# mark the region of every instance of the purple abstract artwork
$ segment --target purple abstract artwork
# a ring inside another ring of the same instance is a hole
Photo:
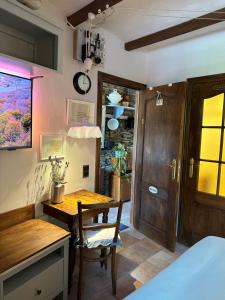
[[[6,74],[0,72],[0,149],[20,148],[27,147],[31,147],[31,136],[32,120],[31,116],[32,108],[32,81],[28,79],[23,78]]]

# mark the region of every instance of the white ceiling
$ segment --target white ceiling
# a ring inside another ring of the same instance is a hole
[[[195,17],[200,16],[212,11],[225,7],[225,0],[172,0],[168,1],[162,0],[124,0],[115,6],[114,7],[114,12],[101,26],[109,31],[113,33],[126,42],[163,29],[186,21]],[[93,0],[48,0],[61,10],[63,14],[69,15],[83,7]]]
[[[55,5],[63,14],[67,16],[79,10],[93,1],[94,0],[48,0],[51,4]]]
[[[207,11],[213,11],[225,7],[225,0],[184,0],[172,0],[168,1],[162,0],[154,1],[156,0],[125,0],[115,6],[115,12],[105,23],[103,27],[117,35],[126,42],[146,35],[180,23],[182,23],[194,17],[203,15],[207,13]],[[199,11],[195,13],[190,11]],[[173,11],[167,11],[169,10],[175,10]],[[184,11],[178,11],[180,10],[186,10]]]

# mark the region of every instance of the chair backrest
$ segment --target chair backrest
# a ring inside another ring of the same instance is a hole
[[[122,211],[123,202],[122,201],[118,202],[113,201],[109,203],[91,204],[82,204],[79,200],[78,204],[78,208],[79,228],[79,232],[80,242],[82,245],[84,241],[83,236],[84,231],[89,230],[98,230],[106,228],[115,228],[115,233],[113,241],[113,243],[116,243],[118,239],[119,230]],[[89,216],[87,215],[93,216],[93,211],[97,213],[95,214],[97,215],[99,211],[107,213],[111,208],[118,208],[117,215],[116,223],[110,223],[112,224],[104,223],[85,225],[83,223],[83,216]]]

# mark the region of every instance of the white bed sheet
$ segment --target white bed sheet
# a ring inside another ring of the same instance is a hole
[[[124,299],[129,300],[225,300],[225,239],[211,236],[206,238],[205,238],[193,246],[168,267],[147,283],[142,287]]]

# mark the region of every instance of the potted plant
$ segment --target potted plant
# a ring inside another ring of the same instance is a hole
[[[51,172],[52,186],[51,195],[51,199],[52,203],[56,203],[54,204],[60,203],[63,201],[64,189],[66,183],[65,180],[66,172],[69,165],[69,162],[65,162],[64,168],[63,165],[62,160],[56,157],[51,157],[50,155],[49,160],[51,163],[51,168],[52,168]]]
[[[127,164],[127,152],[124,145],[120,143],[119,143],[113,148],[112,163],[112,169],[116,175],[120,176],[126,174]]]
[[[128,154],[124,145],[120,143],[118,143],[113,149],[113,153],[111,162],[112,172],[113,170],[112,189],[112,195],[113,199],[117,201],[124,200],[128,200],[130,199],[131,187],[131,178],[130,174],[127,174],[127,156]]]

